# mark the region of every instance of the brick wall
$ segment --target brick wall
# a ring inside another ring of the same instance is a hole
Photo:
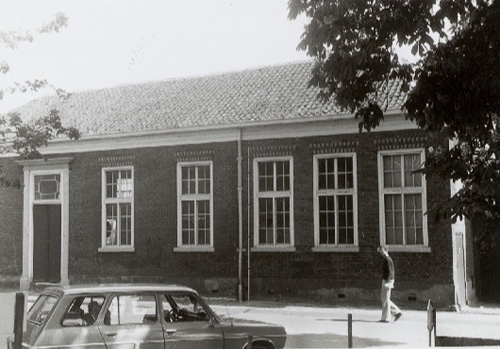
[[[256,293],[267,294],[306,293],[314,295],[327,294],[330,298],[338,295],[378,299],[381,275],[381,258],[376,250],[380,244],[379,221],[379,205],[377,167],[377,151],[387,149],[412,148],[429,147],[430,141],[421,132],[409,131],[393,133],[368,133],[319,138],[281,140],[268,142],[270,148],[279,144],[293,145],[294,173],[294,192],[295,202],[294,213],[296,253],[253,253],[251,259],[252,290]],[[314,220],[312,211],[313,193],[313,154],[311,144],[327,144],[332,142],[338,144],[346,144],[349,151],[354,149],[357,157],[359,253],[317,253],[310,251],[314,244]],[[430,297],[441,303],[453,302],[452,237],[449,223],[442,221],[435,221],[433,215],[429,212],[428,223],[430,253],[418,253],[396,252],[391,253],[396,269],[396,283],[395,298],[402,300],[415,299],[425,301]],[[427,177],[427,207],[430,208],[449,197],[450,193],[448,182],[435,177]]]
[[[237,142],[190,146],[153,148],[77,154],[71,165],[70,184],[70,260],[69,271],[71,282],[106,281],[163,281],[184,283],[208,292],[219,291],[234,295],[236,291],[238,259]],[[427,147],[429,142],[421,132],[409,131],[393,133],[378,132],[330,137],[270,140],[265,142],[243,142],[243,225],[245,245],[248,231],[253,232],[253,202],[250,206],[250,222],[247,221],[247,153],[250,148],[250,167],[254,157],[264,154],[278,155],[286,153],[294,157],[294,215],[296,252],[269,253],[257,252],[251,254],[251,290],[256,294],[298,294],[359,296],[378,299],[381,259],[376,250],[380,244],[377,163],[377,151],[381,149]],[[344,150],[356,151],[357,158],[359,253],[319,253],[310,251],[314,244],[313,189],[313,158],[315,146],[334,143]],[[178,159],[183,156],[193,157],[208,156],[213,161],[214,201],[214,241],[215,253],[184,253],[173,251],[177,241],[176,167]],[[452,245],[450,225],[445,222],[437,222],[429,215],[428,220],[430,253],[391,253],[397,269],[395,297],[403,299],[415,296],[420,299],[436,294],[448,303],[453,296]],[[98,252],[101,242],[101,168],[110,165],[126,164],[134,165],[135,187],[135,253],[108,253]],[[438,178],[429,177],[427,196],[428,208],[449,197],[449,183]],[[252,199],[252,172],[250,168],[250,194]],[[247,269],[245,252],[243,271]]]
[[[17,287],[22,269],[22,247],[23,227],[22,223],[23,211],[23,189],[19,186],[22,181],[22,168],[14,162],[13,158],[0,158],[0,170],[5,179],[11,182],[18,182],[18,184],[13,186],[4,184],[5,182],[0,183],[0,285],[7,287]]]

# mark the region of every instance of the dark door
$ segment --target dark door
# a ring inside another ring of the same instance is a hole
[[[33,281],[59,283],[60,279],[61,253],[61,205],[33,205],[33,212],[34,237],[33,258]]]

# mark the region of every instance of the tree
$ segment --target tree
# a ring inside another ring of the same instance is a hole
[[[325,100],[332,98],[344,109],[351,110],[359,120],[360,132],[376,127],[383,118],[385,107],[376,102],[377,91],[389,80],[398,80],[408,97],[402,109],[408,119],[415,121],[420,128],[449,139],[451,145],[430,147],[423,172],[439,174],[444,178],[462,182],[462,187],[438,213],[440,217],[444,216],[473,218],[478,214],[490,220],[500,220],[500,27],[497,22],[500,17],[500,0],[289,0],[289,18],[294,19],[303,14],[311,21],[306,25],[298,47],[316,59],[309,85],[320,88],[319,97]],[[410,48],[417,62],[411,63],[398,57],[398,46]]]
[[[12,113],[0,116],[0,153],[8,153],[15,152],[23,159],[33,159],[41,157],[39,148],[46,145],[53,138],[65,135],[71,139],[78,139],[80,135],[77,129],[71,127],[67,128],[62,126],[60,116],[58,110],[52,110],[49,114],[34,120],[23,121],[18,113]],[[41,26],[33,32],[29,31],[24,33],[12,32],[0,32],[0,43],[10,49],[17,49],[20,42],[32,42],[36,36],[59,31],[63,27],[67,26],[67,18],[64,14],[58,13],[53,20],[48,23]],[[68,96],[64,90],[55,88],[49,85],[48,81],[44,79],[33,79],[33,80],[16,83],[11,87],[4,90],[0,90],[0,101],[3,99],[5,92],[17,92],[36,91],[45,87],[52,87],[61,98],[66,98]],[[0,167],[0,184],[6,186],[20,187],[20,179],[8,179]],[[0,63],[0,73],[7,74],[10,70],[10,66],[5,60]]]

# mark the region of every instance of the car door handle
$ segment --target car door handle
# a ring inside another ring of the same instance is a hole
[[[113,331],[108,332],[104,333],[107,335],[105,336],[112,337],[113,337],[117,335],[117,332]]]
[[[165,332],[168,333],[166,334],[170,336],[176,333],[177,330],[175,329],[165,329]]]

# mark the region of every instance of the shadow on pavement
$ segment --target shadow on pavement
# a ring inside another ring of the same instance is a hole
[[[344,336],[332,334],[297,334],[295,335],[288,335],[285,347],[286,348],[344,348],[348,347],[348,341],[347,336]],[[353,347],[358,348],[369,347],[405,345],[405,343],[383,341],[378,339],[354,337],[353,340]]]

